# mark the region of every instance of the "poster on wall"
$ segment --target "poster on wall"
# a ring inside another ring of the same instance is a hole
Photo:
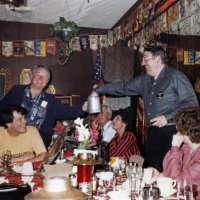
[[[2,42],[2,55],[8,57],[12,56],[13,54],[13,42],[9,41],[4,41],[6,42]]]
[[[24,51],[26,56],[34,56],[35,54],[35,50],[34,41],[24,41]]]

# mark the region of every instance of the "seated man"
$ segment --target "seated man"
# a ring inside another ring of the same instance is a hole
[[[34,162],[43,160],[44,157],[46,153],[46,149],[39,133],[35,127],[31,126],[26,126],[26,121],[25,117],[26,111],[23,107],[19,106],[7,106],[0,111],[0,156],[1,158],[2,153],[7,150],[11,151],[12,158],[11,163],[16,163],[20,165],[21,164],[26,161],[29,161]]]
[[[111,120],[112,116],[112,110],[106,105],[102,105],[101,112],[102,113],[99,113],[97,117],[98,119],[101,130],[101,133],[102,139],[100,139],[101,141],[110,142],[111,140],[114,136],[116,132],[113,128],[113,125]]]
[[[118,110],[120,111],[115,112],[115,116],[113,120],[113,129],[115,129],[117,133],[115,135],[112,139],[110,143],[109,150],[109,156],[112,157],[123,157],[127,159],[128,160],[130,159],[131,155],[140,155],[140,151],[138,145],[136,137],[132,132],[128,131],[128,121],[129,121],[128,117],[129,117],[127,112],[123,110]]]

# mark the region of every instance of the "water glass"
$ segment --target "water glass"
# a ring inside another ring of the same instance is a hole
[[[184,200],[194,200],[194,193],[192,184],[191,180],[188,180],[184,179],[183,186],[183,192]]]

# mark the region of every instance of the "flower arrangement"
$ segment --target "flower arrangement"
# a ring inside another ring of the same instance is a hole
[[[98,134],[99,134],[97,130],[89,130],[88,125],[89,124],[85,124],[84,126],[83,121],[85,119],[76,118],[78,119],[74,120],[75,130],[75,137],[78,143],[78,148],[83,149],[90,149],[91,147],[96,145],[97,143],[98,138]],[[55,128],[53,128],[54,132],[53,138],[56,139],[57,137],[65,132],[66,128],[69,124],[67,121],[61,121],[63,122],[57,121]]]
[[[79,148],[82,149],[88,149],[97,144],[98,136],[98,132],[97,130],[93,131],[95,130],[89,130],[88,126],[86,123],[84,126],[83,121],[83,119],[77,118],[78,119],[74,120],[75,126],[76,127],[75,132],[75,137],[79,143]]]

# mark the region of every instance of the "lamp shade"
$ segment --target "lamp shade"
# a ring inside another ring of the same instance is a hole
[[[76,189],[72,188],[69,178],[61,177],[55,177],[47,179],[46,178],[43,182],[43,186],[42,189],[38,192],[33,192],[25,196],[25,200],[42,200],[46,199],[51,200],[83,200],[84,198],[83,193],[80,191]]]

